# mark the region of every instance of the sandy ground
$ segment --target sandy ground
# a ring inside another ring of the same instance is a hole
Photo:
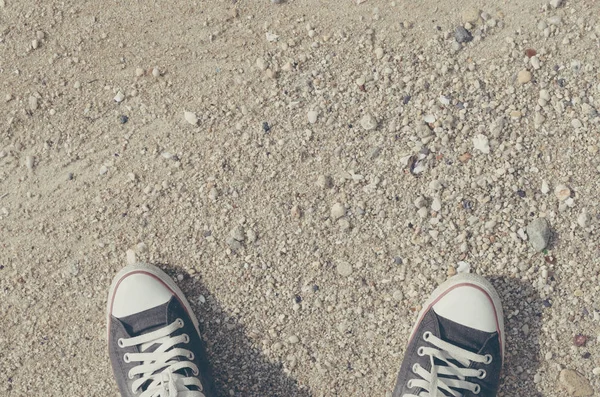
[[[600,224],[598,143],[600,139],[600,2],[590,0],[568,1],[555,9],[540,0],[441,2],[293,0],[277,5],[267,1],[64,1],[0,0],[0,394],[7,396],[117,396],[105,345],[105,300],[112,276],[127,263],[126,253],[161,267],[178,279],[201,320],[221,396],[385,396],[392,390],[410,329],[423,300],[436,285],[465,266],[490,278],[503,298],[507,320],[507,356],[500,396],[559,396],[579,392],[558,380],[563,369],[578,370],[583,382],[600,394]],[[547,219],[553,235],[542,253],[533,249],[527,225],[538,216]],[[457,44],[454,29],[461,24],[471,32],[473,41]]]

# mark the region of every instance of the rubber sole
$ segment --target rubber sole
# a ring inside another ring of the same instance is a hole
[[[115,292],[121,281],[129,275],[137,273],[144,273],[150,275],[164,284],[177,298],[184,307],[191,319],[199,335],[200,335],[199,327],[199,323],[189,303],[184,294],[171,277],[170,277],[158,267],[149,264],[137,263],[139,264],[129,265],[124,268],[114,277],[109,290],[107,305],[107,334],[110,326],[110,318]]]
[[[497,292],[490,282],[482,276],[476,274],[466,273],[462,273],[448,279],[437,287],[423,305],[423,307],[419,314],[418,318],[411,332],[410,340],[412,340],[414,333],[426,312],[429,311],[435,302],[447,292],[460,285],[472,285],[477,287],[487,294],[489,298],[492,302],[496,313],[496,317],[498,324],[499,337],[502,348],[502,362],[504,362],[505,343],[504,336],[504,322],[503,311],[500,298]]]

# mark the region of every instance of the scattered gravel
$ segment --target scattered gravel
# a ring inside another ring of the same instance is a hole
[[[268,1],[170,2],[168,9],[128,2],[44,2],[44,7],[8,0],[0,11],[1,78],[0,191],[0,318],[6,319],[0,338],[9,348],[3,350],[0,395],[69,395],[76,389],[93,396],[117,395],[105,349],[105,298],[112,276],[131,259],[157,264],[174,276],[198,314],[221,396],[381,396],[390,394],[414,321],[427,295],[449,276],[464,271],[486,275],[500,292],[506,316],[506,359],[499,396],[566,396],[558,378],[563,368],[577,370],[600,393],[599,359],[600,289],[598,234],[600,223],[600,103],[600,2],[465,2],[362,2],[287,1],[277,6]],[[537,219],[546,220],[553,230],[528,230]],[[573,345],[576,334],[588,337],[585,346]]]

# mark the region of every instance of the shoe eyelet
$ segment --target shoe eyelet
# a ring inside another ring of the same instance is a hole
[[[479,373],[477,376],[478,379],[483,379],[485,378],[487,374],[485,370],[481,369],[480,368]]]
[[[425,341],[429,341],[428,340],[431,336],[432,335],[431,332],[428,331],[423,334],[423,338]]]
[[[125,363],[130,363],[130,360],[129,355],[130,354],[126,353],[123,355],[123,359]]]
[[[179,328],[183,328],[184,327],[184,323],[182,319],[178,318],[176,321],[179,327]]]
[[[124,348],[125,347],[124,343],[124,339],[123,338],[119,338],[117,342],[117,343],[120,348]]]
[[[194,368],[192,372],[194,376],[198,376],[199,374],[199,370],[196,368]]]
[[[183,334],[184,340],[184,341],[182,342],[186,344],[190,342],[190,338],[189,337],[187,334]]]
[[[131,380],[135,379],[134,378],[134,376],[131,372],[130,370],[128,373],[128,378]]]
[[[481,387],[477,384],[476,383],[475,387],[472,392],[475,394],[479,394],[481,390]]]
[[[408,389],[412,389],[413,388],[412,384],[412,380],[409,380],[406,385]]]
[[[490,354],[486,354],[485,357],[485,362],[483,363],[488,364],[492,363],[493,359],[492,355]]]
[[[414,364],[412,368],[413,373],[417,374],[418,370],[420,369],[420,365],[418,364]]]
[[[191,362],[192,361],[195,359],[195,356],[193,352],[190,352],[189,356],[188,354],[188,358]]]
[[[417,351],[417,353],[419,356],[423,356],[425,355],[424,351],[424,347],[419,347]]]

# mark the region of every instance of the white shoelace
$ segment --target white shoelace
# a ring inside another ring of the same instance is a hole
[[[444,391],[455,397],[461,397],[462,394],[450,388],[469,390],[475,394],[479,393],[481,389],[479,385],[465,380],[468,377],[475,377],[481,379],[485,378],[486,374],[485,370],[468,368],[472,362],[488,364],[492,362],[492,355],[481,355],[468,351],[438,338],[429,332],[425,332],[423,336],[424,340],[438,348],[426,347],[419,347],[418,352],[420,356],[429,355],[431,364],[431,371],[429,372],[418,364],[413,364],[412,371],[423,379],[411,379],[408,383],[409,388],[415,387],[425,389],[418,396],[413,394],[406,394],[402,397],[441,397],[445,396]],[[439,366],[435,364],[435,359],[445,362],[447,366]],[[449,360],[457,361],[466,368],[461,368]],[[444,377],[438,378],[438,375],[452,376],[457,379]]]
[[[189,336],[185,334],[174,337],[170,335],[175,331],[183,327],[184,323],[180,318],[171,324],[152,332],[131,338],[122,338],[117,341],[120,348],[135,346],[140,346],[140,353],[125,353],[124,362],[138,362],[142,363],[130,369],[128,376],[132,380],[138,375],[142,375],[132,383],[132,390],[134,394],[138,393],[143,385],[150,382],[146,388],[139,397],[206,397],[202,392],[203,388],[198,377],[187,377],[175,372],[185,368],[191,369],[194,376],[199,374],[198,367],[191,361],[195,358],[191,351],[173,346],[189,343]],[[144,352],[155,344],[159,346],[151,352]],[[188,386],[196,386],[199,391],[189,389]]]

